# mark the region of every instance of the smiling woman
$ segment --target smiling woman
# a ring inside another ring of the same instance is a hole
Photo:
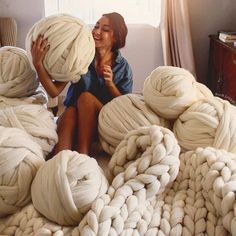
[[[123,15],[126,20],[127,24],[148,24],[156,27],[160,24],[161,8],[161,0],[118,0],[86,0],[88,1],[80,0],[44,0],[45,8],[45,16],[57,13],[68,13],[78,17],[88,24],[95,24],[97,19],[105,12],[111,12],[116,11]]]

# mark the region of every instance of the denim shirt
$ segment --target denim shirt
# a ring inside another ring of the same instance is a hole
[[[104,78],[96,72],[95,63],[95,58],[90,65],[87,73],[81,76],[80,80],[76,83],[71,83],[71,84],[68,90],[67,95],[63,104],[67,107],[76,105],[77,100],[81,93],[87,91],[92,93],[101,103],[105,104],[110,101],[111,101],[113,97],[110,94],[105,84]],[[133,80],[132,78],[133,76],[131,68],[126,59],[121,55],[120,51],[117,51],[117,55],[112,65],[113,78],[113,82],[121,93],[122,94],[132,93]]]

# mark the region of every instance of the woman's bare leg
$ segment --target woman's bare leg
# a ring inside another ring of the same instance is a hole
[[[98,120],[98,116],[101,109],[103,105],[95,96],[88,92],[83,92],[80,96],[77,103],[78,121],[78,141],[77,152],[85,154],[89,154],[90,148],[95,135],[97,131]]]
[[[68,107],[62,114],[58,119],[57,125],[58,141],[58,142],[55,146],[53,151],[53,155],[55,155],[59,152],[63,150],[68,150],[66,149],[72,150],[73,146],[73,141],[75,132],[76,132],[77,112],[75,107]]]

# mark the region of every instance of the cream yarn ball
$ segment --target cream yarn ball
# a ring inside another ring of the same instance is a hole
[[[216,97],[212,97],[214,98],[204,99],[195,103],[189,108],[175,121],[174,125],[173,130],[178,141],[181,147],[186,150],[194,150],[198,147],[204,147],[211,146],[220,149],[224,149],[229,152],[236,153],[236,107],[232,105],[227,101]]]
[[[47,110],[44,106],[40,105],[32,104],[26,105],[20,105],[18,106],[5,108],[0,110],[0,126],[9,127],[13,127],[18,128],[24,130],[31,135],[32,139],[40,145],[45,155],[51,152],[58,140],[58,136],[56,130],[57,126],[54,121],[54,117],[52,113]]]
[[[31,46],[33,40],[34,42],[40,34],[47,38],[50,47],[48,51],[45,56],[43,63],[46,70],[51,75],[52,79],[59,81],[77,81],[80,79],[80,75],[87,73],[88,67],[92,61],[94,57],[95,53],[95,45],[93,37],[91,32],[88,26],[78,18],[67,14],[60,14],[56,15],[53,15],[46,17],[35,23],[29,31],[26,38],[26,48],[27,54],[32,65]]]
[[[43,156],[41,148],[37,143],[33,141],[30,137],[25,131],[15,128],[7,128],[0,126],[0,194],[0,217],[10,214],[14,213],[29,202],[31,198],[30,189],[32,181],[39,167],[45,162]]]
[[[1,66],[0,75],[0,95],[11,98],[17,98],[29,96],[33,94],[39,86],[39,82],[34,71],[31,67],[28,59],[26,55],[26,51],[22,49],[17,47],[6,46],[1,48],[0,49],[0,68]]]
[[[169,122],[163,118],[155,114],[145,103],[142,95],[134,94],[128,94],[117,97],[105,105],[102,109],[99,114],[99,122],[98,127],[101,145],[106,152],[113,155],[115,149],[129,131],[136,129],[143,126],[156,125],[164,126],[165,127],[169,127]]]
[[[91,158],[86,155],[80,154],[74,151],[65,150],[60,152],[55,156],[44,164],[39,170],[32,184],[31,192],[32,196],[32,200],[35,207],[39,212],[49,219],[61,225],[78,225],[83,216],[90,208],[92,203],[103,194],[105,194],[108,188],[108,183],[102,171],[98,165],[95,159]]]
[[[148,106],[159,115],[165,118],[170,119],[176,119],[185,110],[193,103],[203,98],[213,96],[212,92],[204,85],[197,82],[192,74],[188,71],[182,68],[175,67],[169,66],[161,66],[154,69],[151,73],[146,79],[144,83],[143,93],[144,99]]]

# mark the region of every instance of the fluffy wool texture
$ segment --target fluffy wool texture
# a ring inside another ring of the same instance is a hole
[[[24,131],[16,128],[7,128],[0,126],[0,194],[0,217],[16,212],[19,209],[24,206],[29,202],[31,198],[30,189],[32,181],[39,167],[44,163],[43,154],[40,146],[32,140],[30,136]]]
[[[32,184],[32,188],[31,190],[33,203],[36,209],[49,219],[62,225],[76,225],[81,220],[83,216],[90,208],[95,199],[106,193],[108,187],[108,183],[102,171],[98,165],[95,159],[91,158],[86,155],[81,154],[68,150],[60,152],[55,156],[44,164],[39,170]]]
[[[160,116],[169,119],[176,119],[185,110],[193,103],[203,98],[213,96],[210,90],[206,86],[202,84],[197,82],[191,73],[186,70],[182,68],[167,66],[162,66],[155,68],[151,73],[146,79],[144,83],[143,91],[144,99],[147,105]]]
[[[39,83],[36,77],[36,73],[32,69],[29,62],[28,58],[27,58],[25,50],[15,47],[6,46],[1,48],[0,49],[0,68],[1,66],[0,75],[0,95],[5,97],[12,98],[18,98],[25,97],[33,95],[38,87]]]
[[[27,54],[32,65],[31,46],[33,40],[34,42],[40,34],[47,38],[50,47],[45,57],[43,62],[45,68],[52,78],[53,79],[59,81],[78,81],[81,75],[86,73],[90,64],[94,57],[95,53],[95,44],[90,30],[88,26],[84,24],[81,20],[76,17],[64,14],[59,14],[46,17],[35,23],[28,33],[26,39],[26,48]]]
[[[113,154],[116,147],[123,139],[128,132],[143,126],[155,125],[159,125],[165,127],[169,127],[169,122],[163,118],[162,118],[157,115],[146,105],[144,101],[143,96],[135,94],[129,94],[121,96],[114,99],[103,107],[99,114],[98,131],[99,129],[99,138],[102,146],[105,151],[110,154]]]
[[[173,130],[177,138],[179,143],[184,150],[194,150],[198,147],[204,147],[211,146],[220,149],[224,149],[230,152],[236,153],[236,106],[231,105],[228,101],[215,97],[208,99],[204,99],[195,103],[181,115],[175,122]]]
[[[51,222],[39,214],[31,204],[16,214],[6,219],[0,219],[0,233],[4,235],[13,235],[17,233],[24,235],[67,235],[76,236],[99,235],[103,236],[114,235],[173,235],[177,236],[186,235],[214,235],[219,236],[236,235],[235,225],[236,221],[235,189],[236,165],[236,158],[235,154],[209,147],[205,148],[199,148],[195,151],[188,151],[180,156],[180,165],[178,174],[172,185],[166,186],[165,191],[156,195],[152,198],[147,198],[141,183],[144,176],[134,171],[132,175],[128,175],[122,172],[116,176],[107,194],[95,201],[90,210],[79,224],[79,227],[64,227]],[[162,160],[168,167],[167,160],[174,160],[174,156]],[[151,184],[146,178],[146,186]],[[132,163],[126,171],[133,165]]]
[[[46,107],[47,106],[48,98],[46,92],[42,86],[43,85],[39,85],[39,86],[36,90],[33,95],[27,97],[15,98],[9,98],[4,96],[0,96],[0,109],[12,107],[20,105],[37,104],[38,104],[42,105]]]
[[[32,105],[21,105],[13,107],[6,108],[0,110],[0,126],[9,127],[13,127],[18,128],[24,130],[31,135],[32,139],[40,145],[45,155],[51,152],[58,140],[58,136],[56,132],[57,127],[54,121],[54,117],[52,113],[47,110],[44,106],[40,105],[36,105],[30,104]]]
[[[145,231],[148,233],[148,224],[151,219],[151,213],[148,208],[149,202],[155,196],[162,193],[167,185],[174,181],[178,173],[180,163],[179,158],[180,147],[178,145],[173,133],[169,130],[163,127],[154,125],[147,127],[142,127],[129,132],[118,146],[113,156],[109,165],[112,172],[115,176],[108,190],[107,194],[98,199],[92,206],[91,209],[81,222],[78,228],[80,235],[143,235]]]

